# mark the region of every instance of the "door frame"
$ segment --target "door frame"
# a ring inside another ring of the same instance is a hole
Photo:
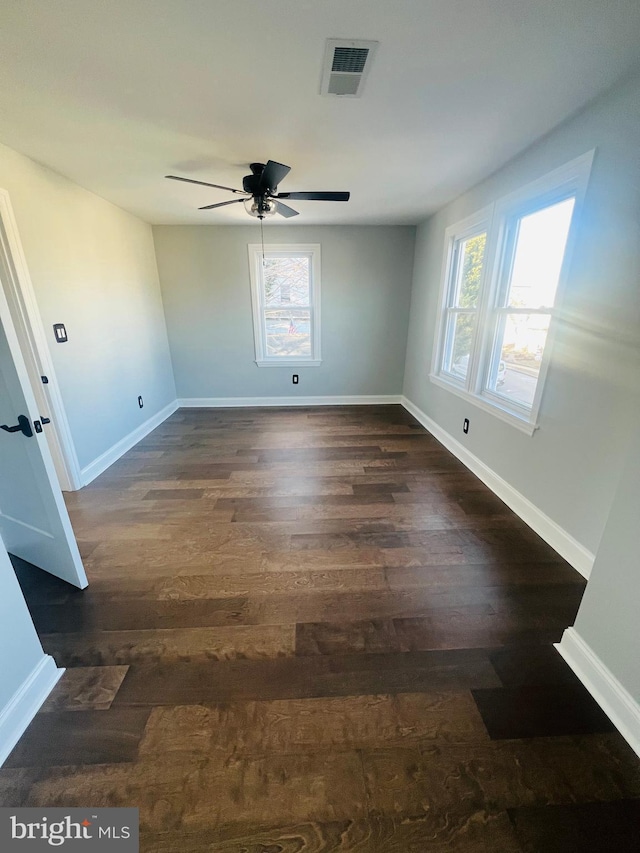
[[[74,491],[83,487],[80,468],[57,378],[49,350],[42,321],[8,192],[0,187],[0,274],[0,286],[4,291],[13,323],[25,362],[31,386],[41,415],[49,416],[52,422],[46,426],[47,441],[62,491]],[[45,386],[40,379],[44,374],[49,380]]]

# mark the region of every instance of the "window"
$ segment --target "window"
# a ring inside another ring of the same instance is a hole
[[[258,366],[317,366],[321,363],[320,352],[320,245],[269,245],[263,250],[261,244],[249,244],[249,252],[256,362]]]
[[[591,152],[447,230],[439,326],[435,347],[432,380],[531,434],[535,429],[546,372],[550,357],[553,322],[566,273],[576,213],[583,197],[593,156]]]

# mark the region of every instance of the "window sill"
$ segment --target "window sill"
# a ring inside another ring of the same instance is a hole
[[[292,359],[278,359],[260,360],[256,359],[255,362],[257,366],[262,368],[265,367],[300,367],[319,367],[322,363],[321,359],[308,360]]]
[[[470,403],[530,436],[539,428],[537,423],[526,420],[508,409],[501,407],[478,395],[470,393],[465,389],[445,380],[441,377],[430,373],[429,377],[432,383],[448,391]]]

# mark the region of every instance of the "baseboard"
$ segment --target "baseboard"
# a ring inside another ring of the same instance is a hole
[[[564,631],[561,642],[555,645],[556,648],[635,752],[640,757],[640,705],[627,691],[575,629],[571,627]]]
[[[11,699],[7,705],[0,713],[0,767],[1,767],[65,670],[57,668],[54,659],[49,655],[45,655]]]
[[[352,405],[376,405],[401,404],[401,395],[367,395],[355,396],[311,396],[303,397],[297,396],[275,397],[227,397],[205,398],[182,398],[178,401],[180,408],[214,408],[263,407],[331,406]]]
[[[425,428],[477,476],[527,524],[579,572],[588,580],[595,557],[592,553],[524,496],[442,428],[407,398],[403,397],[401,403]]]
[[[178,401],[175,400],[154,415],[102,454],[88,465],[81,469],[82,486],[90,483],[129,450],[156,428],[178,409]]]

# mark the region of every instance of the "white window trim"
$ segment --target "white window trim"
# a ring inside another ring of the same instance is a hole
[[[465,219],[448,227],[445,232],[445,249],[440,282],[440,291],[430,381],[529,435],[539,428],[538,419],[563,299],[576,241],[588,182],[595,153],[595,148],[538,179],[499,199],[493,204]],[[532,210],[572,195],[575,199],[571,223],[535,393],[531,409],[505,399],[484,387],[492,356],[494,327],[493,320],[498,289],[501,284],[505,250],[505,236],[508,223]],[[453,247],[456,241],[486,227],[487,235],[478,311],[478,323],[472,344],[467,377],[459,380],[442,370],[447,299],[450,282]]]
[[[272,254],[293,256],[309,255],[310,259],[311,358],[286,358],[275,356],[266,356],[266,345],[262,320],[264,311],[263,292],[260,273],[263,254],[263,244],[248,244],[248,248],[255,354],[255,362],[258,367],[316,367],[322,365],[321,350],[321,319],[320,315],[321,303],[321,244],[269,244],[264,247],[265,256]]]

